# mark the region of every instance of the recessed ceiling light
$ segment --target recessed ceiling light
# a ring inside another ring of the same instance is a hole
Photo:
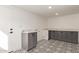
[[[50,9],[53,7],[51,6],[47,7]]]
[[[59,13],[56,13],[56,15],[59,15]]]

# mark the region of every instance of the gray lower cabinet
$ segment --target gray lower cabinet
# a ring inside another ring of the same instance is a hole
[[[30,34],[32,34],[32,38],[30,39],[33,39],[33,47],[36,47],[37,43],[37,32],[33,33]],[[30,42],[30,41],[29,40],[29,42]]]
[[[51,32],[51,34],[52,35],[51,38],[54,39],[55,37],[55,31]]]
[[[66,36],[65,39],[66,42],[72,42],[72,38],[71,40],[72,34],[70,32],[66,32],[65,35]]]
[[[64,41],[64,32],[60,31],[59,32],[59,38],[60,36],[59,40]]]
[[[28,51],[29,50],[35,47],[36,47],[37,43],[37,32],[33,32],[31,33],[22,33],[22,48]]]
[[[49,30],[50,34],[49,32],[49,39],[59,40],[72,43],[76,43],[77,45],[78,41],[78,32],[74,31],[57,31]]]
[[[78,36],[77,32],[73,33],[72,31],[71,35],[72,33],[72,37],[71,38],[73,43],[78,43]]]
[[[48,34],[49,32],[48,37],[50,39],[55,39],[55,31],[49,31]]]
[[[48,40],[50,40],[52,35],[51,36],[51,31],[48,31]]]

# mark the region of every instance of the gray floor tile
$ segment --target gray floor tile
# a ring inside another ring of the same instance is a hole
[[[15,51],[14,53],[79,53],[79,44],[68,43],[66,42],[55,40],[42,40],[38,42],[37,47],[32,49],[33,50],[27,51],[22,49],[22,50]]]

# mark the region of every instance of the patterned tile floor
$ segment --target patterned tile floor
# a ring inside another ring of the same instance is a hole
[[[22,50],[15,51],[14,53],[78,53],[79,51],[79,44],[68,43],[66,42],[55,40],[42,40],[40,41],[39,41],[36,48],[34,48],[31,50],[27,52],[27,51],[22,49]]]

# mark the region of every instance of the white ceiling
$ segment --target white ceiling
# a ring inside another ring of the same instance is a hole
[[[30,12],[43,16],[48,17],[52,17],[50,16],[54,17],[57,16],[68,15],[72,14],[79,13],[79,6],[77,5],[51,5],[52,7],[52,9],[48,9],[49,5],[17,5],[19,6],[16,6],[24,9]],[[56,15],[56,13],[59,13],[59,15]]]

